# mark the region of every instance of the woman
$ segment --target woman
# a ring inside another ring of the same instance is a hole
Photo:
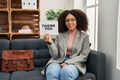
[[[87,59],[88,55],[90,51],[89,41],[89,37],[85,32],[87,31],[88,27],[88,22],[86,14],[80,10],[76,9],[72,9],[74,10],[67,10],[65,11],[59,16],[58,21],[59,31],[59,35],[56,37],[55,42],[53,42],[51,36],[49,34],[45,34],[44,37],[44,41],[48,43],[48,46],[51,57],[52,57],[48,63],[45,68],[46,78],[48,80],[74,80],[80,75],[85,74],[86,70],[86,65],[85,63]]]

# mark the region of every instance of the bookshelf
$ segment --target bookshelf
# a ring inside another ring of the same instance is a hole
[[[39,30],[40,13],[39,5],[40,1],[38,0],[30,0],[26,1],[28,2],[30,3],[25,3],[25,4],[29,4],[28,6],[31,4],[30,1],[35,1],[37,2],[32,5],[37,7],[33,9],[32,7],[26,7],[24,9],[22,5],[24,0],[0,0],[0,38],[5,38],[10,40],[14,39],[29,38],[38,38],[40,37]],[[25,31],[24,29],[24,32],[20,33],[19,30],[21,30],[23,26],[26,26],[25,25],[30,27],[28,28],[32,31],[31,32],[27,32],[27,30]]]

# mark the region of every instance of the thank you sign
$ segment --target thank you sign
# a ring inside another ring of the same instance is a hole
[[[45,22],[40,22],[40,35],[48,34],[53,35],[58,35],[58,22],[56,21],[49,21]]]

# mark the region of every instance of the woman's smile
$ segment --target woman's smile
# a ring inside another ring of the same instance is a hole
[[[76,31],[76,26],[77,24],[76,19],[72,14],[68,14],[66,17],[66,20],[65,20],[67,28],[71,31],[73,32]]]

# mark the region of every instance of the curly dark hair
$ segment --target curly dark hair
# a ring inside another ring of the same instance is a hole
[[[77,23],[77,26],[76,26],[78,30],[83,31],[85,31],[85,33],[88,29],[88,22],[87,15],[82,11],[78,9],[73,9],[71,10],[66,10],[62,13],[61,14],[58,18],[58,22],[59,30],[60,33],[67,31],[68,29],[65,23],[65,19],[68,14],[72,14],[76,19]]]

